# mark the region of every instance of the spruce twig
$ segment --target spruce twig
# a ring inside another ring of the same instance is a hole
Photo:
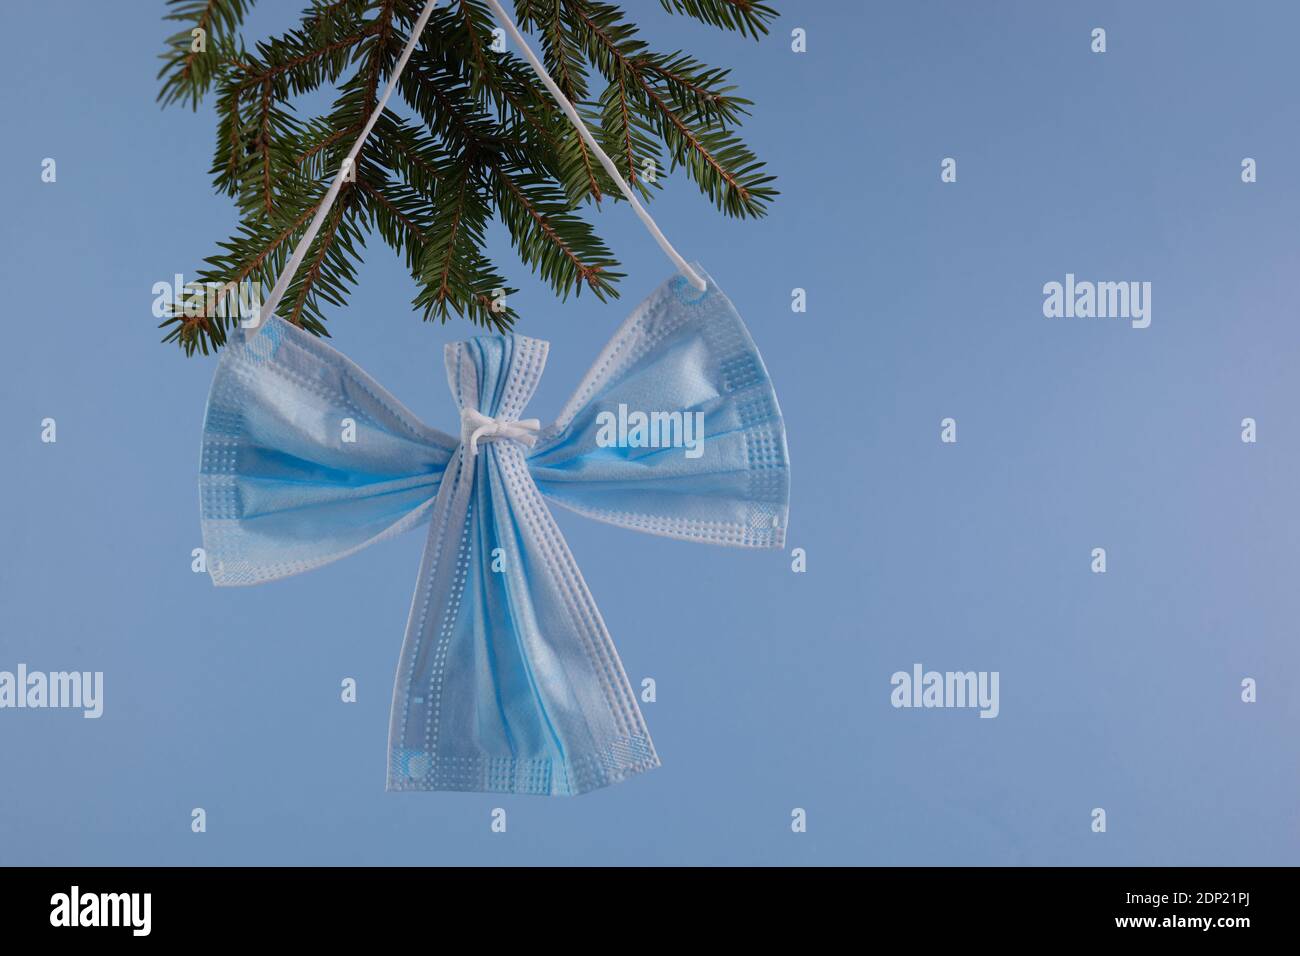
[[[602,298],[618,296],[619,262],[579,209],[623,196],[517,53],[494,49],[494,21],[482,0],[450,0],[436,8],[398,85],[398,96],[377,123],[277,313],[315,334],[327,335],[325,308],[345,305],[367,237],[375,234],[401,255],[418,288],[413,301],[427,320],[447,321],[454,315],[499,331],[513,326],[509,283],[485,251],[489,224],[501,221],[520,260],[562,297],[586,290]],[[241,282],[258,282],[267,291],[305,230],[373,106],[423,6],[423,0],[313,0],[295,28],[263,41],[245,42],[243,25],[254,0],[168,0],[167,20],[184,26],[166,41],[158,98],[164,105],[181,102],[195,109],[210,92],[216,96],[216,142],[211,172],[216,189],[236,199],[241,224],[195,276],[233,297]],[[735,217],[762,216],[776,194],[770,174],[736,132],[751,104],[737,95],[727,70],[711,67],[684,52],[652,52],[617,5],[599,0],[514,0],[517,23],[535,37],[547,67],[632,187],[648,200],[663,181],[645,171],[679,168],[723,214]],[[659,0],[664,11],[757,40],[777,15],[773,5],[752,0]],[[178,308],[161,325],[188,354],[220,348],[239,317],[233,310],[194,316]],[[337,92],[326,114],[299,119],[293,101],[321,89]]]

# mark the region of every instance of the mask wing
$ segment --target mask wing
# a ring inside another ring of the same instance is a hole
[[[753,341],[731,302],[711,280],[701,293],[679,276],[665,283],[636,309],[611,340],[554,424],[546,429],[528,459],[536,486],[548,500],[595,519],[669,537],[746,547],[782,547],[789,508],[789,469],[784,424],[770,378]],[[636,414],[646,415],[646,428],[638,435]]]
[[[205,415],[200,472],[201,525],[210,574],[217,585],[253,584],[307,571],[425,522],[457,439],[427,427],[350,360],[311,335],[275,317],[259,335],[233,340],[223,353],[215,373]]]

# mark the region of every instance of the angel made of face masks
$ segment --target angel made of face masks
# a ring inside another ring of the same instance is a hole
[[[419,525],[429,526],[395,681],[390,724],[387,786],[391,790],[459,790],[558,795],[584,793],[659,765],[659,759],[611,637],[549,508],[556,505],[614,525],[684,540],[749,548],[780,548],[784,541],[790,487],[784,425],[767,370],[734,307],[710,280],[703,292],[677,277],[660,286],[622,325],[552,424],[523,417],[546,363],[548,343],[518,335],[475,338],[445,347],[446,374],[461,420],[460,435],[449,435],[421,423],[378,383],[322,341],[278,319],[227,347],[215,373],[203,432],[201,514],[209,571],[218,585],[257,584],[309,570]],[[344,442],[338,424],[346,418],[354,426]],[[664,628],[679,626],[665,613]]]

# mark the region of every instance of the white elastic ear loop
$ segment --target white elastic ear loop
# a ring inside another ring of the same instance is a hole
[[[362,146],[387,104],[424,28],[439,0],[427,0],[425,5],[391,74],[384,90],[361,133],[346,157],[329,189],[319,205],[304,236],[299,241],[266,300],[259,310],[256,325],[252,327],[252,335],[256,335],[277,307],[340,192],[346,174],[352,166]]]
[[[616,183],[642,222],[663,251],[685,277],[700,291],[707,290],[707,283],[672,246],[621,175],[613,162],[597,143],[574,107],[548,73],[498,0],[485,0],[505,29],[519,47],[523,54],[585,143],[595,154],[608,174]]]
[[[258,333],[275,311],[337,198],[347,173],[386,105],[438,1],[427,0],[378,102],[319,205],[305,233],[298,243],[267,298],[259,310],[255,325],[245,327],[251,329],[250,338]],[[497,0],[486,0],[504,27],[518,45],[532,67],[589,148],[595,153],[605,170],[616,183],[654,239],[682,274],[700,291],[707,290],[707,283],[673,247],[641,204],[612,161],[596,142],[573,106],[560,90]]]

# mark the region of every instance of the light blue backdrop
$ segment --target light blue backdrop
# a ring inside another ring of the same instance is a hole
[[[417,532],[301,578],[254,589],[218,590],[189,567],[199,537],[196,480],[200,420],[213,363],[158,344],[150,286],[196,267],[236,222],[231,204],[210,190],[211,114],[155,106],[159,3],[4,3],[0,173],[6,315],[0,359],[0,666],[105,671],[105,716],[96,722],[69,711],[0,711],[0,862],[116,864],[1300,863],[1296,802],[1300,772],[1297,347],[1299,6],[1278,3],[795,3],[760,45],[632,3],[655,44],[730,66],[757,108],[745,134],[779,175],[782,194],[766,221],[725,221],[680,177],[653,204],[662,226],[734,299],[766,356],[787,418],[794,477],[790,546],[807,549],[808,573],[792,574],[789,554],[710,549],[557,515],[634,680],[656,678],[659,701],[644,708],[665,767],[619,786],[575,799],[383,792],[389,693],[424,534]],[[414,290],[395,255],[375,241],[348,309],[333,314],[334,341],[435,427],[453,427],[441,347],[473,330],[420,324],[408,304]],[[533,413],[552,417],[626,311],[671,271],[625,206],[605,207],[599,223],[630,272],[620,303],[558,302],[520,266],[522,332],[554,343]],[[1001,672],[1001,714],[891,708],[889,676],[912,666]],[[1153,324],[1043,318],[1041,286],[1065,276],[1153,282]],[[254,24],[268,32],[289,25],[297,4],[266,1]],[[338,702],[343,677],[359,680],[359,703]],[[1108,549],[1108,574],[1089,573],[1092,548]],[[939,421],[957,419],[958,444],[940,444]],[[1108,53],[1089,52],[1092,27],[1108,29]],[[42,418],[58,419],[58,444],[39,442]],[[208,833],[190,833],[190,808],[207,809]],[[958,183],[939,183],[944,156],[958,159]],[[808,29],[808,53],[789,51],[793,27]],[[489,813],[506,807],[509,832],[490,833]],[[1245,156],[1259,161],[1259,183],[1239,181]],[[807,289],[808,313],[791,313],[791,288]],[[1245,416],[1258,419],[1258,444],[1239,440]],[[57,159],[58,183],[40,182],[42,158]],[[1240,701],[1242,678],[1258,680],[1258,703]],[[808,833],[791,833],[793,807],[807,809]],[[1090,832],[1092,808],[1107,809],[1108,832]]]

